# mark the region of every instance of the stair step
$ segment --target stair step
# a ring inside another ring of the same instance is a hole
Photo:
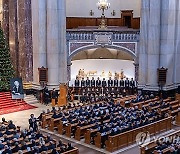
[[[35,96],[33,95],[26,95],[24,99],[28,104],[34,104],[39,103],[39,102]]]

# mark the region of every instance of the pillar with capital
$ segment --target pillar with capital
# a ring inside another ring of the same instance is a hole
[[[159,64],[160,44],[160,36],[161,8],[161,0],[142,0],[142,7],[141,5],[142,11],[141,26],[140,43],[139,64],[139,88],[141,88],[145,90],[154,90],[158,91],[159,89],[157,79],[158,81],[157,70],[159,68]]]
[[[41,68],[42,66],[46,68],[47,66],[47,39],[46,35],[47,31],[46,16],[47,5],[46,1],[42,0],[33,0],[31,1],[32,9],[32,30],[33,48],[33,85],[35,89],[38,87],[39,87],[39,75],[38,68]]]
[[[60,46],[59,41],[59,34],[58,32],[60,31],[59,26],[58,15],[59,17],[59,9],[57,5],[59,0],[47,0],[47,58],[48,76],[48,83],[49,89],[56,88],[58,88],[59,84],[59,69],[60,57],[59,50]]]
[[[67,53],[66,36],[66,0],[59,0],[57,1],[58,5],[57,4],[58,8],[58,15],[59,15],[58,19],[59,31],[58,29],[59,37],[58,36],[59,44],[59,63],[60,61],[59,66],[59,80],[60,84],[67,84],[68,80],[67,75],[68,77],[67,68],[69,64],[67,62]]]

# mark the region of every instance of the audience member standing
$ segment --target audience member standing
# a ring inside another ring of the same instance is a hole
[[[38,129],[37,120],[34,116],[34,114],[31,114],[29,121],[29,128],[32,128],[34,130],[32,131],[37,131]]]

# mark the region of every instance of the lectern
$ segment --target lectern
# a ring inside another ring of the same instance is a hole
[[[61,84],[60,87],[60,94],[58,98],[58,106],[62,106],[67,105],[67,85],[65,84]]]

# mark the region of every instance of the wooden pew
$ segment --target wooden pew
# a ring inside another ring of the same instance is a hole
[[[131,103],[131,107],[139,106],[137,107],[140,109],[142,109],[142,106],[145,105],[146,106],[151,102],[159,101],[159,97],[155,97],[157,98],[147,100],[145,101],[140,102],[136,103]]]
[[[58,129],[58,133],[62,135],[64,134],[68,137],[71,137],[72,132],[72,128],[73,130],[78,124],[79,123],[69,124],[71,123],[63,124],[63,123],[60,119],[58,126],[57,125]]]
[[[62,153],[60,154],[79,154],[79,152],[78,148],[74,147],[73,149]],[[51,154],[52,152],[52,150],[49,150],[48,149],[47,154]],[[59,146],[57,149],[56,147],[56,150],[60,150]]]
[[[131,96],[127,96],[122,98],[114,99],[115,104],[118,103],[120,103],[121,106],[125,107],[125,102],[136,98],[136,95],[129,95]]]
[[[76,129],[75,136],[76,141],[77,140],[80,141],[81,137],[81,136],[85,136],[85,132],[86,133],[88,129],[92,128],[92,127],[96,125],[94,124],[96,123],[92,124],[80,127],[79,125]],[[104,124],[110,121],[110,119],[103,121]],[[97,123],[100,124],[100,122]]]
[[[179,100],[175,100],[175,101],[170,102],[170,106],[171,105],[173,110],[169,113],[173,116],[177,114],[178,114],[179,106]]]
[[[122,147],[123,146],[127,146],[132,143],[135,142],[137,134],[141,132],[149,132],[150,134],[150,135],[159,133],[164,130],[168,130],[172,128],[172,123],[171,125],[172,117],[169,117],[162,120],[155,122],[151,124],[146,125],[132,130],[112,136],[108,136],[108,140],[106,142],[106,150],[112,152]],[[96,142],[96,145],[98,145],[102,142],[101,141],[100,139],[97,144]]]
[[[170,107],[165,108],[161,109],[159,107],[158,111],[160,114],[165,113],[169,113],[169,115],[173,115],[172,116],[176,114],[178,111],[179,106],[179,102],[180,101],[177,100],[169,102],[170,106],[172,107],[172,111],[171,112]]]

